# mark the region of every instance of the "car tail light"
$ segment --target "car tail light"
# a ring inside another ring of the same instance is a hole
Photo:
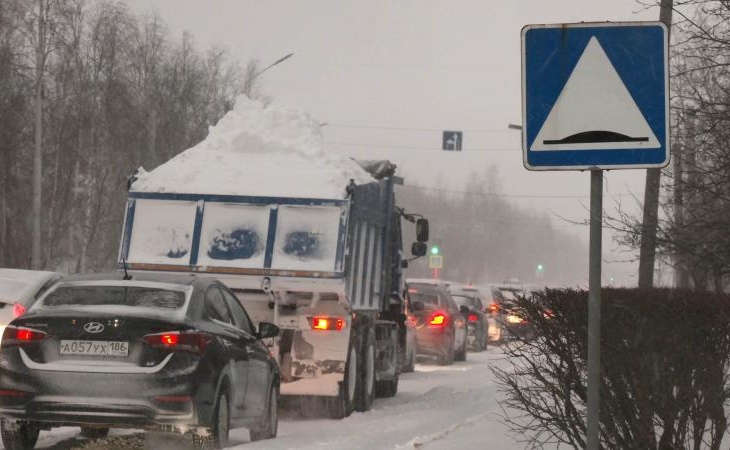
[[[428,321],[429,325],[431,326],[442,327],[446,325],[447,321],[447,315],[442,312],[437,311],[431,315]]]
[[[24,314],[25,314],[26,310],[25,306],[19,303],[15,303],[13,306],[13,317],[15,318],[19,317]]]
[[[2,346],[5,347],[13,346],[27,343],[40,341],[46,337],[46,333],[42,331],[32,329],[23,327],[8,326],[3,333],[2,342]]]
[[[340,331],[344,329],[345,325],[345,319],[340,317],[332,317],[316,316],[311,318],[311,326],[313,330],[324,331]]]
[[[491,303],[488,308],[489,312],[491,313],[495,313],[499,311],[499,305],[496,303]]]
[[[7,397],[20,398],[25,397],[29,395],[29,393],[24,391],[6,389],[2,389],[1,391],[0,389],[0,397]]]
[[[469,314],[468,317],[468,321],[471,322],[478,322],[478,316],[475,314]]]
[[[157,333],[144,336],[144,341],[150,346],[156,348],[172,351],[180,351],[198,354],[202,354],[208,344],[212,341],[212,337],[206,333],[196,332],[188,332],[170,331],[172,332]]]

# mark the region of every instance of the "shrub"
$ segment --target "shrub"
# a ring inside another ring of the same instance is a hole
[[[728,425],[724,406],[729,397],[728,370],[730,351],[730,297],[723,295],[666,289],[604,289],[602,293],[600,421],[600,441],[603,449],[640,449],[719,448]],[[547,442],[565,443],[575,448],[585,448],[588,292],[572,290],[547,290],[530,299],[519,299],[516,311],[535,327],[535,339],[515,337],[503,346],[511,364],[507,369],[493,368],[504,395],[502,404],[506,419],[513,429],[526,437],[530,446],[538,447]]]

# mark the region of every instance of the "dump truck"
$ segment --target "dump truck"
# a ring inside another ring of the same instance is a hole
[[[297,403],[303,413],[342,418],[354,411],[368,411],[376,395],[388,397],[396,394],[400,370],[405,351],[404,272],[408,258],[402,246],[402,225],[412,223],[416,228],[417,241],[410,248],[413,257],[425,255],[428,236],[428,221],[418,215],[410,214],[396,204],[394,187],[403,181],[395,173],[395,165],[387,161],[358,162],[370,177],[369,181],[357,184],[353,179],[344,187],[342,198],[318,198],[285,196],[246,195],[244,187],[232,194],[203,192],[201,179],[171,191],[162,183],[149,190],[134,178],[130,181],[118,263],[130,271],[188,272],[217,278],[234,291],[255,324],[264,321],[276,324],[282,332],[267,345],[280,364],[282,402]]]

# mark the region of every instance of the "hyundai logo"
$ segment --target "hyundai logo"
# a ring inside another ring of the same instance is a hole
[[[104,325],[98,322],[87,322],[83,327],[84,331],[96,334],[101,332],[105,329]]]

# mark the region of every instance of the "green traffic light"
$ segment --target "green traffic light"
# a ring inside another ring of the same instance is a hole
[[[537,267],[537,271],[541,272],[545,269],[544,268],[543,264],[538,264]]]
[[[438,255],[439,253],[439,248],[437,246],[433,246],[431,249],[431,254],[434,255]]]

